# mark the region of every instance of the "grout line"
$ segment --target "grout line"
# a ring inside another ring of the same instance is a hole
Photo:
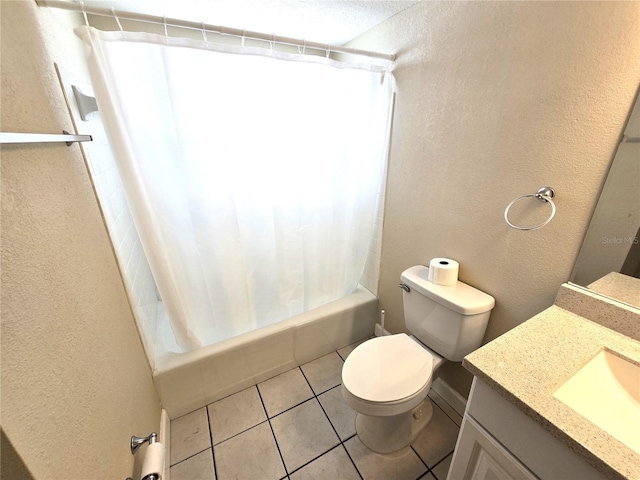
[[[266,419],[242,431],[235,434],[223,440],[218,442],[214,445],[212,439],[212,447],[214,446],[221,445],[221,444],[226,442],[242,434],[247,432],[255,427],[256,427],[268,421],[268,419]]]
[[[207,406],[218,402],[249,389],[253,387],[257,387],[258,384],[253,384],[255,385],[251,385],[238,391],[225,396],[211,402],[207,405]]]
[[[342,443],[346,443],[347,442],[353,438],[357,436],[357,434],[355,433],[353,434],[347,438],[342,441]]]
[[[329,392],[329,391],[341,386],[342,384],[343,383],[339,383],[339,384],[329,388],[316,394],[314,391],[314,395],[317,397],[326,393]]]
[[[274,431],[270,420],[267,413],[265,405],[258,387],[256,384],[256,389],[258,392],[259,397],[266,415],[267,415],[267,421],[269,425],[275,443],[286,475],[282,478],[288,478],[289,472],[285,462],[281,451]]]
[[[253,387],[258,387],[258,383],[245,388],[237,392],[232,393],[216,400],[209,403],[206,406],[197,408],[192,411],[186,413],[175,418],[170,418],[170,421],[176,420],[190,414],[203,408],[207,409],[208,406],[230,397],[237,394],[249,389]],[[266,407],[265,409],[265,414],[266,412]],[[274,378],[276,377],[271,377]]]
[[[170,468],[182,463],[206,451],[208,449],[213,447],[208,447],[191,455],[173,464],[170,464],[169,467]]]
[[[322,411],[334,432],[340,444],[342,443],[342,440],[336,429],[331,421],[331,420],[325,410],[317,395],[314,394],[314,398],[315,398]],[[305,379],[309,384],[310,388],[311,386],[304,372],[302,372],[303,375]],[[337,387],[333,387],[328,390],[326,390],[327,392],[332,389]]]
[[[448,418],[456,425],[459,430],[461,427],[462,426],[458,424],[455,419],[454,419],[449,415],[441,408],[434,402],[434,404],[440,408],[447,417]]]
[[[316,399],[321,409],[337,437],[339,443],[342,443],[342,440],[331,420],[324,408],[324,407],[317,397],[316,398]]]
[[[432,471],[433,476],[438,480],[439,480],[433,471],[433,469],[437,467],[440,463],[442,463],[449,457],[453,455],[454,451],[451,451],[451,452],[443,457],[440,461],[436,463],[432,469],[429,470]]]
[[[352,463],[361,480],[365,480],[364,479],[347,449],[337,432],[330,420],[317,396],[314,391],[314,395],[320,406],[323,412],[329,421],[330,424],[337,436],[340,443],[339,445],[342,445],[348,457]],[[313,393],[313,389],[309,381],[304,373],[300,367],[300,369],[304,377]],[[345,440],[346,441],[354,437],[355,433],[354,435]],[[332,389],[338,387],[336,386],[326,391],[328,391]],[[341,384],[337,385],[340,386]]]
[[[423,464],[427,469],[427,474],[430,470],[430,469],[426,462],[425,462],[415,449],[412,444],[409,444],[409,446],[414,453],[415,453],[418,458]]]
[[[462,425],[457,422],[461,421],[459,422],[461,423],[462,416],[461,415],[459,421],[455,419],[444,410],[437,402],[437,401],[428,394],[428,397],[434,405],[438,406],[448,418],[460,428],[461,426]],[[439,400],[446,404],[452,411],[456,413],[456,415],[459,415],[447,401],[440,395],[434,390],[435,396],[436,394],[439,399]],[[432,389],[428,392],[431,393]]]
[[[448,413],[447,415],[447,413],[434,399],[429,396],[426,397],[431,401],[432,405],[436,407],[450,420],[455,424],[459,431],[461,427]],[[444,403],[453,409],[445,400],[440,397]]]
[[[364,480],[364,478],[357,466],[351,455],[346,447],[346,446],[343,441],[342,444],[341,444],[345,451],[352,464],[353,465],[361,480]],[[355,433],[353,436],[349,437],[349,439],[350,439],[356,436]],[[346,439],[345,442],[347,441]]]
[[[305,380],[311,389],[311,390],[314,395],[314,397],[317,397],[314,390],[304,372],[301,367],[297,367],[301,369],[300,370]]]
[[[340,447],[342,443],[339,443],[332,447],[331,447],[326,451],[318,455],[302,465],[291,472],[289,473],[291,474],[295,473],[308,465],[321,457],[335,449]]]
[[[275,418],[295,408],[296,408],[313,399],[316,396],[313,396],[293,406],[288,408],[285,410],[267,418],[271,419]]]
[[[209,416],[209,411],[207,407],[205,407],[205,409],[207,416],[207,424],[208,426],[210,439],[212,456],[213,461],[214,473],[214,478],[219,478],[216,466],[216,464],[214,446],[212,432],[211,426],[211,422]]]
[[[339,384],[326,390],[317,396],[322,395],[330,391],[339,387],[341,387],[342,383],[339,383]]]
[[[356,436],[356,434],[353,435],[343,441],[340,437],[335,428],[334,429],[334,430],[338,436],[345,451],[347,455],[357,472],[361,479],[362,480],[363,480],[363,477],[358,468],[355,462],[344,444],[345,441],[347,441]],[[333,425],[320,401],[318,399],[318,403],[320,403],[322,409],[325,414],[329,420],[329,421],[333,428]],[[335,388],[342,385],[340,384],[337,386],[332,388]],[[327,390],[328,391],[332,389]]]

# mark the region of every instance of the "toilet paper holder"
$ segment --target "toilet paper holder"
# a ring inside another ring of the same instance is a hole
[[[130,446],[131,451],[132,455],[136,453],[137,449],[142,445],[147,442],[150,444],[153,444],[157,442],[157,433],[153,431],[149,436],[145,437],[139,437],[135,436],[135,435],[131,437]]]
[[[145,437],[131,436],[130,447],[132,455],[135,454],[138,449],[143,444],[148,442],[150,445],[155,443],[158,441],[156,432],[152,432],[149,436]],[[159,478],[154,474],[149,474],[141,480],[159,480]],[[133,480],[130,476],[125,480]]]

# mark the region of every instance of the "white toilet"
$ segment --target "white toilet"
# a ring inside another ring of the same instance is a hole
[[[378,337],[362,343],[347,357],[342,370],[342,393],[347,402],[356,412],[356,431],[361,441],[370,449],[379,453],[390,453],[407,446],[430,421],[433,413],[431,402],[426,398],[432,382],[433,375],[446,359],[459,363],[465,355],[480,347],[491,311],[495,304],[493,297],[459,281],[453,286],[442,286],[428,281],[429,268],[419,265],[408,269],[401,274],[405,323],[412,336],[404,334]]]

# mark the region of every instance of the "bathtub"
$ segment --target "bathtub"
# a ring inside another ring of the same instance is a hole
[[[156,363],[153,375],[153,379],[163,407],[172,419],[197,409],[343,347],[372,335],[377,315],[377,297],[360,285],[353,294],[287,320],[187,353],[169,353]]]

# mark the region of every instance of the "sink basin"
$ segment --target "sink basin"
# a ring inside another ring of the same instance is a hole
[[[604,349],[575,374],[556,391],[553,396],[630,448],[640,455],[640,367],[610,351]]]

